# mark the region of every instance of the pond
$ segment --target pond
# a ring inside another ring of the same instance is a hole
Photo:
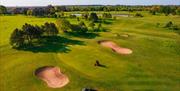
[[[111,16],[123,17],[132,17],[132,15],[126,14],[114,14]]]
[[[77,14],[72,14],[70,15],[80,16],[83,14],[75,13]]]

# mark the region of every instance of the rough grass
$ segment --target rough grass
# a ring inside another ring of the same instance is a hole
[[[103,24],[103,26],[109,29],[109,32],[103,32],[98,34],[101,36],[97,36],[91,39],[71,36],[62,34],[59,35],[71,40],[82,41],[84,45],[76,45],[69,43],[67,47],[68,51],[63,53],[59,47],[54,51],[45,51],[47,52],[42,51],[34,52],[29,50],[23,51],[12,49],[9,44],[9,37],[14,28],[19,28],[26,22],[32,24],[36,24],[40,25],[46,22],[54,22],[57,20],[50,18],[40,18],[21,16],[0,16],[0,79],[0,90],[3,91],[80,91],[84,87],[90,87],[99,89],[101,91],[180,91],[180,62],[179,64],[180,56],[180,36],[176,33],[170,30],[159,27],[155,27],[157,22],[164,24],[169,21],[172,21],[178,24],[180,23],[179,16],[152,16],[145,13],[147,16],[142,18],[118,17],[118,19],[111,24]],[[52,89],[47,87],[45,83],[37,78],[34,74],[35,69],[46,65],[50,65],[59,66],[63,73],[67,74],[71,82],[66,86],[62,88],[58,89]],[[105,40],[103,39],[111,40],[124,47],[130,48],[133,50],[133,54],[129,55],[120,55],[113,52],[110,49],[102,47],[96,43],[99,40]],[[95,67],[94,64],[96,60],[99,60],[101,64],[105,65],[107,67]],[[122,34],[129,34],[129,38],[124,38],[116,36],[117,33],[121,35]],[[75,23],[76,23],[76,19],[69,19]],[[50,49],[50,45],[46,50]]]

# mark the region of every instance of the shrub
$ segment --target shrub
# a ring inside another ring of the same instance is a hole
[[[76,18],[76,15],[71,14],[69,17],[72,18]]]
[[[82,26],[73,24],[71,25],[71,29],[73,32],[82,33],[86,33],[88,30],[86,26]]]
[[[173,24],[170,20],[164,27],[172,30],[180,30],[180,27],[179,29],[178,25]]]
[[[104,18],[112,18],[112,17],[111,13],[103,13],[102,16]]]
[[[140,13],[136,13],[135,16],[138,17],[142,17],[144,16]]]
[[[173,26],[173,25],[172,21],[170,21],[163,27],[168,28],[169,28]]]
[[[89,13],[84,13],[83,15],[82,13],[82,18],[86,20],[88,19],[89,15]]]

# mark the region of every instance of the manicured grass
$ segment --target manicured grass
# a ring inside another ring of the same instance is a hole
[[[20,15],[16,16],[0,16],[0,79],[0,91],[81,91],[82,88],[86,87],[90,87],[98,89],[100,91],[179,91],[180,89],[179,84],[180,86],[180,62],[179,64],[180,56],[180,35],[168,29],[162,28],[166,22],[171,21],[179,26],[180,24],[179,16],[165,16],[161,15],[157,16],[147,15],[149,14],[145,12],[141,12],[147,16],[142,18],[130,17],[119,17],[110,24],[103,24],[103,27],[106,27],[110,32],[99,32],[99,36],[95,36],[91,38],[82,38],[82,37],[66,35],[60,32],[60,36],[69,39],[67,46],[59,48],[56,45],[52,50],[53,45],[43,50],[45,51],[40,50],[35,52],[29,51],[18,50],[12,49],[9,43],[9,38],[11,33],[15,28],[19,28],[25,23],[35,24],[40,25],[46,22],[56,22],[56,19],[50,18],[43,18],[29,17]],[[70,83],[66,86],[62,88],[56,89],[48,88],[44,82],[40,80],[35,76],[33,72],[38,68],[47,65],[59,66],[63,72],[69,77]],[[129,55],[121,55],[114,53],[111,49],[105,48],[97,44],[97,40],[111,40],[124,47],[129,48],[133,50],[133,54]],[[105,65],[107,67],[95,67],[94,64],[96,60],[99,60],[101,64]],[[115,35],[128,34],[129,38],[119,37]],[[73,24],[77,23],[77,19],[69,19]],[[156,23],[160,23],[160,27],[156,27]],[[50,51],[55,49],[56,47],[56,51]],[[66,51],[62,51],[64,49],[65,47]],[[85,22],[86,24],[89,22]]]

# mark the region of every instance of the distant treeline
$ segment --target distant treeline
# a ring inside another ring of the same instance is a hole
[[[54,12],[64,12],[81,11],[102,11],[106,12],[111,11],[127,11],[131,12],[136,11],[148,11],[153,14],[160,13],[164,13],[166,15],[172,14],[175,15],[177,14],[180,15],[180,5],[165,5],[167,6],[161,5],[145,6],[133,6],[117,5],[85,5],[76,5],[60,6],[54,6],[50,5],[42,7],[7,7],[0,5],[0,14],[27,14],[25,15],[31,14],[36,16],[37,15],[41,15],[39,16],[46,15],[52,15],[56,13]]]

